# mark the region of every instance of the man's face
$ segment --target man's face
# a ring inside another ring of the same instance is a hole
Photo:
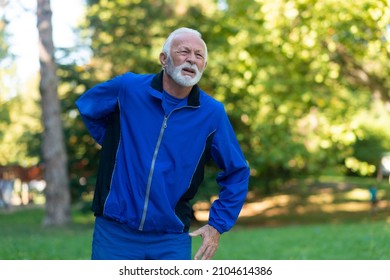
[[[180,85],[186,87],[190,87],[198,83],[202,75],[206,65],[205,48],[203,41],[199,38],[191,34],[179,34],[172,42],[170,55],[167,58],[167,65],[166,69],[167,74],[171,76],[173,80]]]

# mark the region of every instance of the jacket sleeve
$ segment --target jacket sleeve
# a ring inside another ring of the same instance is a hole
[[[117,77],[97,85],[90,89],[80,96],[76,102],[76,105],[88,130],[97,143],[102,144],[106,128],[107,119],[109,118],[110,114],[114,112],[118,104],[118,99],[122,76]]]
[[[240,212],[245,201],[248,190],[249,178],[249,167],[243,154],[227,115],[224,110],[214,137],[211,149],[211,155],[216,164],[221,170],[216,179],[220,189],[219,198],[213,202],[210,211],[209,224],[222,233],[231,229],[238,218]]]

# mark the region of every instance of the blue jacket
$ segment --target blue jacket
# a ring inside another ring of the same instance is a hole
[[[141,231],[160,232],[188,232],[192,213],[190,201],[195,195],[204,177],[204,166],[211,158],[221,170],[216,179],[220,187],[219,199],[214,201],[210,210],[209,223],[221,233],[229,230],[235,223],[245,200],[248,188],[249,169],[222,104],[206,94],[198,86],[194,86],[187,99],[166,117],[162,105],[162,81],[163,71],[158,74],[142,74],[127,73],[97,85],[86,92],[75,102],[90,134],[102,147],[92,209],[96,215],[103,215]]]

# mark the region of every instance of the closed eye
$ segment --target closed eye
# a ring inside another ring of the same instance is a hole
[[[187,50],[180,50],[182,51],[177,51],[177,53],[179,53],[181,55],[188,55],[190,52]]]

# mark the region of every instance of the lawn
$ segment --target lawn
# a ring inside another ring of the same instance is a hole
[[[252,228],[250,229],[238,227],[229,233],[222,236],[220,247],[214,259],[227,260],[225,259],[270,260],[390,260],[390,224],[383,222],[373,222],[371,223],[341,224],[329,224],[294,226],[267,228]]]
[[[90,255],[90,251],[92,232],[92,217],[87,219],[84,215],[75,213],[75,221],[73,225],[62,228],[45,228],[41,226],[44,213],[43,209],[27,209],[25,210],[18,210],[12,213],[4,213],[0,214],[0,259],[7,260],[69,260],[88,259]]]
[[[389,199],[389,186],[381,186],[381,201],[376,212],[372,214],[365,186],[359,185],[335,185],[334,183],[315,188],[307,188],[302,192],[285,190],[284,193],[274,194],[264,198],[250,199],[244,208],[237,224],[230,232],[222,235],[220,245],[215,260],[383,260],[390,260],[390,224],[388,203]],[[10,211],[0,211],[0,260],[75,260],[90,259],[90,254],[93,225],[93,214],[83,212],[76,208],[73,209],[73,225],[63,228],[45,228],[41,226],[44,213],[43,208],[28,207]],[[201,244],[201,238],[193,238],[193,254]],[[192,224],[194,228],[202,225],[205,221],[200,220]],[[198,217],[202,217],[201,210]]]
[[[219,249],[215,257],[218,260],[227,260],[232,259],[245,260],[340,260],[344,259],[357,260],[378,260],[383,259],[390,260],[390,223],[375,220],[342,224],[319,224],[267,227],[261,227],[247,226],[238,224],[234,229],[222,236]],[[43,215],[43,209],[17,211],[12,214],[0,214],[1,234],[0,259],[65,260],[89,259],[92,234],[92,223],[83,223],[91,219],[84,217],[77,219],[74,225],[64,228],[44,228],[40,225]],[[200,246],[201,238],[193,238],[193,252]]]

